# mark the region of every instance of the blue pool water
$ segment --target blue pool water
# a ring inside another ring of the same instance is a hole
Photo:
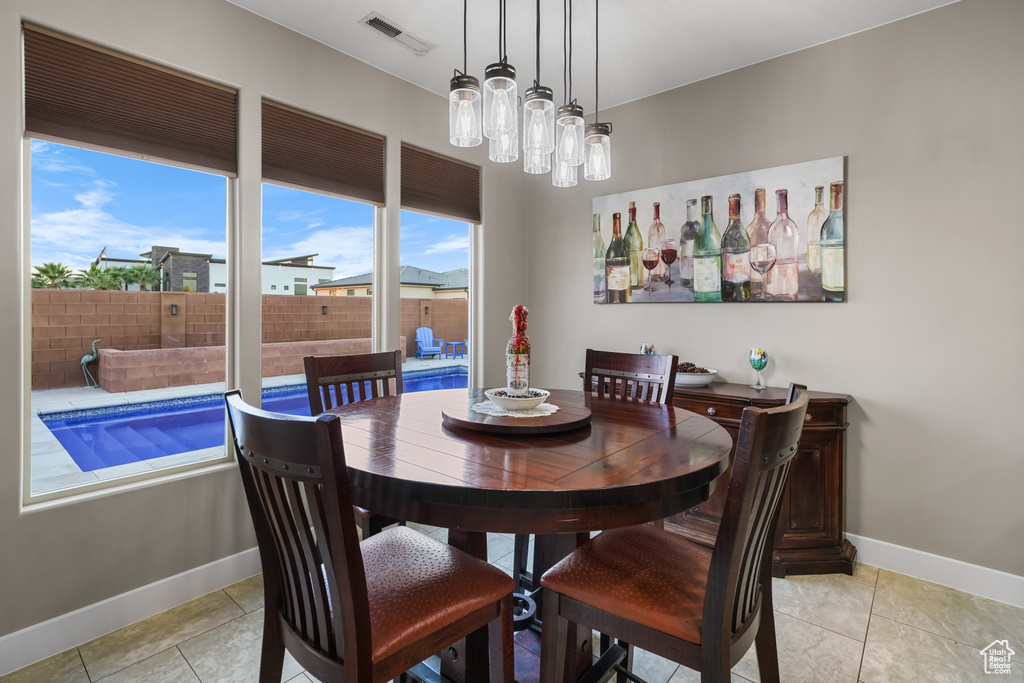
[[[38,415],[83,472],[224,445],[225,429],[224,400],[221,394],[208,395],[121,406]],[[468,387],[468,375],[465,368],[448,368],[442,371],[411,372],[403,374],[403,389],[407,392]],[[263,389],[262,403],[264,410],[297,415],[309,415],[309,406],[306,388],[305,384]]]

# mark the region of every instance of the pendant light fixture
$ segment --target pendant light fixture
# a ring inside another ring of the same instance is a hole
[[[450,143],[458,147],[471,147],[479,145],[482,141],[481,130],[481,90],[479,80],[467,74],[467,20],[468,0],[464,0],[464,63],[462,73],[456,69],[450,84],[449,106],[450,132]]]
[[[554,151],[554,103],[553,92],[550,88],[540,85],[541,72],[540,61],[541,25],[540,0],[536,1],[536,75],[533,86],[525,91],[523,111],[523,135],[524,169],[527,173],[538,174],[549,172],[551,168],[551,155]]]
[[[518,98],[515,68],[507,62],[505,8],[505,0],[499,0],[499,61],[485,67],[483,90],[483,134],[490,139],[508,142],[508,134],[517,133],[518,123]]]
[[[567,103],[558,109],[555,125],[556,136],[555,143],[555,164],[563,163],[573,166],[580,166],[584,160],[583,146],[584,130],[583,110],[572,97],[572,0],[564,0],[564,5],[567,9],[567,17],[565,27],[565,33],[567,37],[567,48],[564,40],[565,56],[565,69],[566,95]]]
[[[612,131],[612,123],[598,123],[599,106],[598,93],[599,78],[598,74],[599,52],[599,0],[595,0],[595,112],[594,123],[587,125],[584,142],[585,159],[584,164],[584,176],[586,180],[599,181],[608,179],[611,175],[610,135]]]

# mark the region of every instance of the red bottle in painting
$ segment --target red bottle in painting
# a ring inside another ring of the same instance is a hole
[[[766,292],[775,299],[795,301],[798,295],[799,283],[798,258],[799,252],[799,235],[796,224],[788,217],[788,192],[785,188],[776,191],[778,207],[777,215],[769,230],[769,242],[776,247],[776,262],[774,267],[765,274]]]
[[[506,352],[507,362],[507,392],[510,397],[529,397],[530,342],[526,334],[528,309],[521,305],[515,305],[510,318],[513,322],[513,334],[508,343]]]

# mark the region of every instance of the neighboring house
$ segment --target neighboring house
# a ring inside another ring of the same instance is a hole
[[[451,270],[441,273],[412,266],[402,266],[400,270],[400,297],[408,298],[468,299],[469,277],[467,268]],[[370,296],[372,292],[372,273],[365,273],[319,284],[312,287],[316,294],[322,296]]]
[[[95,263],[102,269],[120,266],[127,267],[143,264],[147,265],[154,264],[162,273],[162,286],[154,288],[166,291],[183,291],[225,293],[227,279],[226,260],[209,254],[183,252],[174,247],[153,246],[150,252],[141,254],[142,259],[127,259],[107,257],[105,248]],[[317,253],[293,257],[264,261],[262,272],[262,294],[310,294],[309,286],[329,282],[333,276],[334,267],[312,265]],[[131,285],[128,289],[138,291],[139,285]]]

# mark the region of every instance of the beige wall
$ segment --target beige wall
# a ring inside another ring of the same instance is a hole
[[[772,355],[765,378],[775,386],[798,380],[814,389],[851,393],[847,496],[849,532],[1024,576],[1024,449],[1016,429],[1024,404],[1024,319],[1019,275],[1024,242],[1018,207],[1024,180],[1024,92],[1020,72],[1024,59],[1024,3],[1019,0],[965,0],[938,10],[612,109],[602,119],[614,122],[614,178],[600,184],[584,183],[572,190],[554,190],[541,179],[529,183],[531,240],[529,293],[534,373],[538,386],[576,387],[586,345],[635,352],[642,342],[653,342],[659,350],[720,369],[725,381],[752,382],[747,349],[760,345]],[[596,196],[841,155],[847,157],[848,304],[594,306],[591,302],[591,198]]]
[[[29,512],[20,509],[21,445],[25,440],[22,403],[24,330],[16,321],[27,321],[24,293],[27,241],[21,230],[21,202],[22,108],[20,22],[25,19],[240,87],[240,174],[235,202],[242,230],[229,238],[229,255],[239,255],[236,277],[245,285],[229,297],[228,339],[236,338],[240,352],[227,364],[247,392],[259,385],[260,255],[259,102],[265,96],[387,136],[389,146],[403,141],[486,165],[486,148],[459,151],[448,144],[445,100],[223,2],[211,0],[110,0],[100,3],[71,0],[0,0],[0,252],[5,260],[0,275],[0,349],[0,433],[5,434],[0,453],[0,632],[1,636],[255,546],[236,471],[230,468]],[[488,350],[477,367],[495,369],[477,381],[493,384],[499,381],[508,310],[525,298],[525,288],[506,262],[509,254],[525,255],[522,170],[491,165],[484,169],[483,213],[485,225],[475,243],[480,257],[473,292],[488,296],[489,309],[481,308],[480,347]],[[396,253],[387,331],[399,343],[398,257]],[[397,245],[395,225],[383,243]]]

